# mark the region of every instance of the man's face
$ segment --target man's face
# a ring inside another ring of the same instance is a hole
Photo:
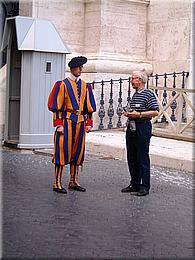
[[[72,74],[76,77],[79,77],[81,74],[83,67],[84,66],[82,66],[73,68],[70,69]]]
[[[134,74],[132,74],[131,81],[132,87],[135,89],[139,89],[142,85],[142,81],[139,76],[140,75]]]

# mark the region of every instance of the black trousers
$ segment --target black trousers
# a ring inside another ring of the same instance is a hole
[[[129,170],[131,178],[130,184],[135,187],[138,188],[142,187],[149,191],[150,187],[150,165],[149,148],[151,136],[152,128],[151,121],[147,120],[148,121],[136,122],[136,131],[132,132],[128,126],[127,128],[126,135],[126,139],[127,157]]]

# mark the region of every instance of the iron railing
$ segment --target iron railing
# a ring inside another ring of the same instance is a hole
[[[173,133],[169,136],[181,139],[180,134],[185,140],[184,133],[191,126],[194,119],[194,108],[192,104],[192,95],[194,91],[187,88],[189,72],[181,71],[183,72],[178,72],[159,74],[153,74],[149,76],[146,85],[146,87],[152,90],[156,96],[159,104],[160,110],[158,117],[153,119],[154,131],[155,135],[162,135],[162,130],[166,129],[166,133]],[[131,77],[127,78],[114,79],[97,81],[92,82],[96,99],[98,111],[95,116],[95,129],[98,130],[109,129],[124,128],[126,125],[126,119],[122,115],[123,107],[125,106],[130,107],[131,98],[132,94]],[[180,133],[178,128],[181,124],[184,130]],[[192,111],[191,115],[188,113],[189,107]],[[188,133],[189,140],[193,135]],[[182,124],[186,124],[188,126],[183,126]]]

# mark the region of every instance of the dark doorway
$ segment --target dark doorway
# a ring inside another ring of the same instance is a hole
[[[9,103],[8,110],[9,108],[8,115],[8,140],[16,142],[19,141],[19,135],[20,115],[20,99],[21,79],[21,53],[17,48],[16,30],[13,30],[13,31],[10,56],[10,65],[9,86]]]

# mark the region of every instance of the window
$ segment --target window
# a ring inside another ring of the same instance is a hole
[[[48,62],[47,60],[46,65],[45,72],[47,73],[51,73],[51,62]]]

